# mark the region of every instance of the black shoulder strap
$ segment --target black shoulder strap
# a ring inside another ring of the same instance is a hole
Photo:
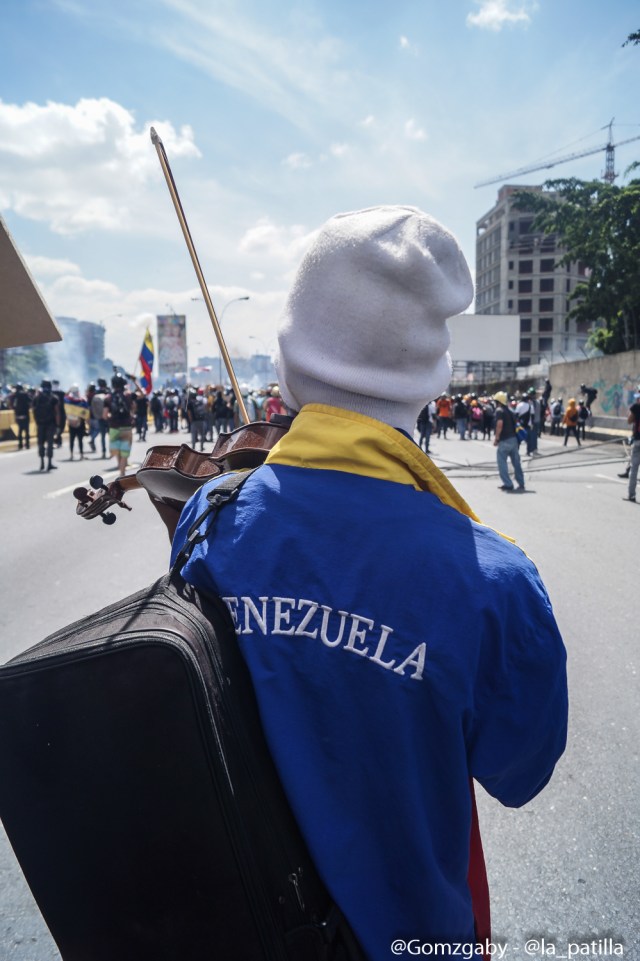
[[[208,506],[196,519],[189,529],[185,543],[178,554],[170,572],[179,572],[190,557],[195,546],[206,539],[210,532],[219,510],[227,504],[236,499],[242,487],[257,468],[246,471],[228,474],[224,476],[222,481],[206,495]],[[206,519],[210,519],[203,531],[199,529]]]

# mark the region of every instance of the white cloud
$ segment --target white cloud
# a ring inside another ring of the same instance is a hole
[[[283,165],[288,167],[293,170],[309,168],[312,164],[312,160],[305,154],[301,152],[297,152],[289,155],[282,161]]]
[[[68,260],[51,258],[43,256],[30,256],[26,255],[25,259],[30,270],[33,274],[42,277],[56,277],[60,276],[80,274],[81,271],[78,265]]]
[[[365,127],[365,128],[373,126],[375,123],[375,116],[369,113],[363,120],[359,121],[359,126]]]
[[[405,122],[404,129],[406,137],[411,140],[420,141],[424,141],[427,139],[427,135],[424,129],[419,127],[418,126],[413,118],[411,118]]]
[[[335,143],[330,146],[330,152],[334,157],[339,158],[344,156],[348,153],[350,149],[348,144],[344,143]]]
[[[413,54],[414,56],[418,54],[418,48],[416,44],[411,41],[405,35],[401,35],[399,39],[399,48],[404,51]]]
[[[310,242],[314,234],[301,225],[290,225],[286,226],[274,224],[267,216],[259,220],[255,225],[247,230],[241,240],[238,247],[239,252],[248,255],[258,255],[278,264],[281,271],[289,269],[293,265],[298,263],[303,253]]]
[[[156,184],[161,175],[160,166],[149,139],[149,122],[138,128],[133,114],[121,105],[107,98],[79,100],[75,105],[51,102],[41,105],[31,102],[20,105],[0,102],[0,193],[5,207],[28,219],[47,223],[58,234],[72,234],[96,228],[112,231],[128,231],[149,219],[143,215],[146,186]],[[177,132],[172,125],[161,121],[154,124],[173,158],[200,156],[188,125]]]
[[[474,0],[475,4],[480,7],[478,13],[469,13],[466,19],[467,25],[495,31],[499,31],[506,25],[512,26],[519,24],[528,26],[531,21],[531,15],[538,7],[536,0],[488,0]]]

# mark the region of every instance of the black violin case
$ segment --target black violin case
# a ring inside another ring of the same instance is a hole
[[[28,883],[64,961],[345,961],[364,958],[346,923],[319,878],[288,806],[263,736],[252,685],[227,608],[219,598],[198,593],[174,571],[147,588],[57,632],[0,668],[0,817]]]

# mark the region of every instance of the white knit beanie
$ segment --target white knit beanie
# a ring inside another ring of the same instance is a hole
[[[412,433],[421,408],[447,388],[451,373],[447,319],[463,311],[473,299],[473,284],[465,258],[452,234],[426,213],[410,206],[382,206],[335,215],[322,227],[303,260],[295,278],[278,330],[279,352],[276,364],[281,392],[287,407],[297,412],[307,403],[323,403],[356,411]]]

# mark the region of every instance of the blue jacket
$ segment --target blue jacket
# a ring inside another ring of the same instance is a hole
[[[408,437],[381,422],[336,408],[309,404],[296,418],[290,431],[245,485],[237,502],[224,508],[207,540],[197,547],[183,572],[190,583],[222,594],[234,619],[241,648],[253,679],[266,736],[287,794],[320,873],[372,961],[388,960],[394,939],[474,943],[474,916],[468,880],[472,818],[471,776],[505,805],[521,806],[545,786],[565,745],[567,714],[565,652],[545,589],[532,562],[513,543],[480,523],[444,477]],[[204,510],[206,486],[185,506],[174,542],[174,558],[195,518]]]

